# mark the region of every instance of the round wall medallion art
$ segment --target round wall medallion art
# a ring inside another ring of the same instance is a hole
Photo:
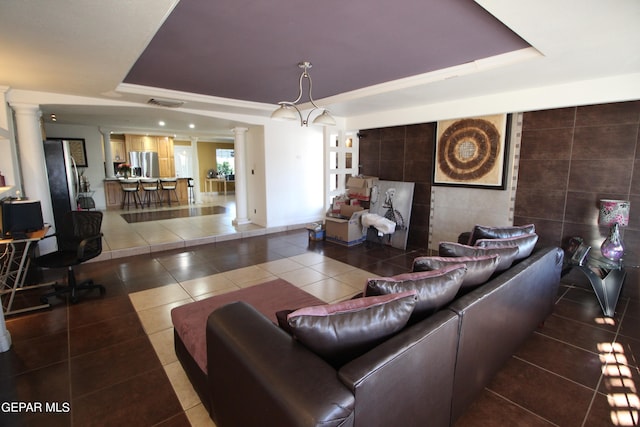
[[[434,184],[446,184],[496,186],[501,186],[505,147],[504,146],[505,125],[506,120],[500,120],[503,116],[489,116],[440,122],[436,147],[436,164],[434,180]]]
[[[500,147],[500,134],[494,125],[486,120],[478,119],[464,119],[456,122],[447,128],[442,135],[438,149],[439,166],[443,173],[453,179],[463,181],[476,180],[486,175],[494,168]]]

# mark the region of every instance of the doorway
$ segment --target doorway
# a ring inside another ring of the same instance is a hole
[[[190,146],[176,145],[178,146],[174,146],[174,150],[175,172],[177,177],[192,177],[192,147]]]

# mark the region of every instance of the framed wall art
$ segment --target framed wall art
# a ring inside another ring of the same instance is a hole
[[[74,158],[77,167],[88,167],[85,143],[85,139],[67,139],[69,147],[70,155]]]
[[[442,186],[451,186],[472,187],[504,190],[506,182],[507,145],[506,140],[509,130],[509,124],[510,116],[503,114],[451,120],[439,121],[437,125],[434,162],[433,185]]]

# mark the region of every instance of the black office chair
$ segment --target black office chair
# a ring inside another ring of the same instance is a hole
[[[40,267],[52,269],[59,268],[67,268],[67,286],[60,286],[54,283],[55,291],[42,296],[41,300],[44,304],[48,304],[48,298],[52,296],[61,296],[70,293],[70,301],[75,304],[78,300],[78,290],[99,289],[102,296],[106,291],[103,285],[94,284],[91,279],[77,284],[73,267],[102,254],[102,240],[101,225],[103,214],[99,211],[71,211],[65,214],[63,222],[56,233],[47,237],[55,236],[57,240],[58,250],[41,256],[34,259],[35,264]]]

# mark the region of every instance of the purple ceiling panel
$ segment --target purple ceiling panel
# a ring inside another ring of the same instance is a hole
[[[527,47],[527,43],[474,2],[470,0],[400,0],[393,2],[382,0],[319,1],[253,0],[181,0],[125,78],[125,83],[129,83],[228,98],[269,103],[294,99],[297,95],[298,61],[309,60],[314,64],[310,72],[314,82],[313,97],[318,99],[369,86],[424,73]]]

